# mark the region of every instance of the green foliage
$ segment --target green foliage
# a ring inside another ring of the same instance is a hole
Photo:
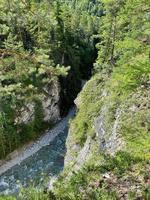
[[[114,0],[107,1],[103,1],[104,9],[104,14],[101,18],[100,24],[101,26],[100,32],[101,42],[97,46],[99,50],[97,60],[95,64],[95,72],[99,72],[99,82],[101,79],[100,77],[105,77],[102,85],[98,83],[93,79],[93,85],[91,80],[79,97],[80,105],[78,114],[73,123],[75,128],[73,130],[73,136],[77,143],[83,144],[86,138],[86,134],[92,132],[93,121],[95,116],[98,115],[101,108],[103,104],[107,105],[108,110],[105,115],[106,119],[106,126],[111,127],[116,109],[122,102],[129,95],[139,87],[149,88],[150,84],[149,49],[149,43],[148,34],[149,30],[147,25],[148,21],[148,4],[144,1],[126,1],[122,0],[118,1],[112,1]],[[109,97],[105,98],[101,96],[101,87],[107,93]],[[105,81],[110,75],[109,81]]]
[[[0,0],[0,81],[0,108],[1,112],[0,121],[1,154],[0,157],[3,157],[23,143],[28,141],[37,137],[44,128],[42,107],[35,102],[35,119],[27,125],[25,124],[17,124],[15,120],[19,115],[19,110],[27,104],[40,98],[42,94],[42,89],[46,84],[59,77],[61,85],[61,99],[60,106],[62,109],[62,113],[72,104],[74,99],[81,88],[81,78],[88,78],[91,73],[91,67],[95,58],[95,51],[93,34],[96,34],[99,26],[99,20],[101,9],[99,1],[91,4],[89,0],[81,2],[75,1],[50,1],[46,0],[42,1],[37,1],[33,0],[29,1],[25,0],[19,2],[15,0],[9,1]]]
[[[102,200],[106,199],[107,200],[113,200],[117,199],[117,197],[114,191],[111,191],[109,192],[106,190],[107,186],[106,184],[103,184],[102,187],[96,187],[94,186],[97,178],[99,178],[95,176],[94,168],[92,171],[87,170],[89,169],[85,167],[78,172],[73,174],[69,180],[70,181],[65,180],[65,182],[61,182],[62,180],[60,179],[55,186],[55,192],[56,198],[61,199],[76,200],[76,199],[80,200],[87,199],[93,200],[93,199],[97,200],[101,199]],[[64,185],[64,187],[62,187],[62,183],[66,183]],[[63,177],[63,181],[65,178],[66,177]],[[60,184],[59,182],[60,180]]]
[[[149,94],[150,80],[149,53],[149,38],[148,34],[149,30],[148,23],[148,10],[149,4],[145,1],[123,1],[125,0],[115,1],[112,0],[108,1],[103,1],[104,8],[104,12],[100,22],[101,27],[99,35],[101,41],[97,46],[99,50],[97,59],[94,70],[96,74],[86,85],[77,99],[78,111],[76,117],[71,123],[71,131],[70,135],[72,142],[81,146],[82,147],[85,143],[87,137],[94,134],[94,121],[96,117],[102,115],[105,134],[108,137],[112,132],[116,118],[116,113],[117,109],[120,109],[121,113],[119,118],[118,127],[116,131],[125,143],[122,147],[122,151],[117,152],[115,156],[111,156],[106,153],[99,153],[103,159],[99,157],[97,151],[92,152],[92,158],[85,164],[83,169],[72,176],[66,185],[66,188],[61,188],[61,181],[67,181],[64,176],[56,186],[56,191],[62,195],[67,191],[73,195],[71,196],[81,195],[88,196],[87,199],[91,198],[89,191],[87,195],[86,191],[91,180],[91,176],[95,178],[95,183],[100,174],[111,172],[120,178],[124,178],[129,174],[130,179],[134,185],[133,176],[136,180],[140,176],[145,176],[150,170],[146,167],[149,162],[149,143],[150,140],[149,135],[149,121],[150,117],[149,102],[150,98]],[[90,199],[96,199],[99,194],[98,190],[100,190],[103,196],[98,196],[98,199],[107,199],[107,194],[109,199],[113,198],[113,195],[109,196],[110,189],[108,189],[103,193],[99,187],[96,191],[93,189],[94,196]],[[149,195],[149,190],[142,188],[142,199],[148,199]],[[129,192],[129,198],[134,199],[137,197],[136,190],[134,195]],[[68,148],[72,147],[68,143]],[[69,153],[74,150],[69,149]],[[145,182],[140,183],[144,186]],[[118,197],[114,197],[114,199],[118,199]]]
[[[118,199],[116,192],[105,183],[97,186],[96,183],[102,179],[102,174],[110,172],[114,174],[119,180],[129,174],[131,183],[140,176],[147,177],[149,173],[147,166],[149,163],[150,135],[149,137],[150,123],[150,113],[149,108],[150,96],[149,92],[150,82],[149,51],[149,3],[145,0],[110,0],[92,1],[86,0],[78,1],[74,0],[52,1],[20,1],[18,4],[16,0],[10,1],[6,1],[0,0],[0,36],[1,40],[0,45],[0,55],[2,59],[0,63],[1,93],[0,137],[0,150],[2,157],[17,147],[19,143],[34,138],[39,135],[43,127],[43,113],[41,102],[37,101],[42,88],[45,83],[56,76],[61,76],[60,80],[62,88],[61,94],[63,99],[62,103],[65,107],[71,103],[76,96],[80,88],[80,78],[87,79],[91,74],[91,67],[96,56],[95,45],[98,40],[98,57],[94,66],[94,73],[97,73],[86,85],[77,100],[78,110],[76,117],[71,123],[71,135],[73,143],[78,144],[81,148],[89,135],[95,141],[94,121],[96,117],[102,114],[105,134],[109,137],[112,132],[116,118],[116,112],[119,107],[121,112],[116,133],[120,136],[124,143],[122,150],[117,152],[114,157],[105,152],[101,153],[96,148],[91,150],[92,156],[80,171],[74,173],[70,178],[66,179],[67,172],[60,176],[55,186],[55,195],[52,197],[42,191],[37,192],[33,189],[24,191],[19,198],[28,199],[62,199],[66,200],[99,199]],[[18,126],[14,122],[16,105],[21,107],[24,100],[28,101],[35,98],[35,118],[31,124]],[[145,182],[142,182],[142,199],[149,199],[149,189],[144,187]],[[135,199],[137,195],[133,192],[129,192],[128,199]],[[67,78],[61,77],[67,74],[67,70],[66,66],[71,66]],[[23,134],[18,138],[18,130],[24,130]]]
[[[44,116],[42,104],[41,102],[37,100],[35,103],[35,113],[34,124],[34,128],[36,132],[42,130],[42,127]]]
[[[102,95],[104,83],[104,78],[99,75],[97,75],[87,83],[85,87],[78,98],[77,97],[77,101],[79,106],[79,112],[78,112],[76,117],[75,118],[72,122],[71,129],[72,137],[75,142],[81,145],[83,145],[87,137],[87,133],[91,135],[93,134],[93,125],[92,125],[96,116],[98,116],[99,112],[101,108],[102,101]]]
[[[32,121],[28,124],[16,124],[15,121],[15,116],[14,116],[16,113],[15,108],[16,110],[16,102],[13,102],[12,99],[5,99],[5,101],[1,102],[3,106],[2,109],[0,121],[1,125],[0,134],[0,139],[1,144],[0,149],[1,149],[0,154],[0,158],[4,158],[7,154],[11,152],[22,144],[22,143],[27,142],[34,139],[38,137],[40,133],[44,130],[46,124],[43,121],[43,109],[40,101],[36,100],[35,105],[35,107],[34,120]]]
[[[7,196],[0,196],[0,200],[16,200],[16,198],[15,197]]]
[[[143,62],[144,58],[149,57],[148,47],[149,49],[149,42],[148,35],[149,31],[148,22],[148,17],[149,15],[148,10],[149,4],[144,0],[140,1],[135,0],[131,2],[127,0],[127,1],[122,0],[116,1],[113,0],[107,1],[104,0],[104,11],[105,15],[102,17],[101,24],[101,41],[98,45],[99,53],[97,61],[95,65],[95,71],[99,71],[103,70],[107,72],[112,72],[114,67],[123,68],[123,71],[125,66],[128,66],[128,70],[132,69],[133,65],[137,63]],[[143,65],[137,67],[142,70]],[[130,74],[132,74],[132,70]]]
[[[49,198],[48,194],[44,194],[43,191],[37,191],[36,189],[32,188],[28,189],[25,189],[20,192],[19,197],[18,199],[23,200],[48,200]]]

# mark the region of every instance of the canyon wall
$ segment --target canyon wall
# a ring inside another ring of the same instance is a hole
[[[41,103],[43,114],[43,121],[47,122],[51,122],[56,123],[60,118],[60,109],[59,105],[60,97],[60,85],[58,81],[59,80],[53,80],[45,85],[42,89],[40,94],[39,95],[39,100]],[[36,109],[34,100],[32,102],[24,104],[21,109],[17,110],[18,114],[18,115],[15,120],[15,121],[17,124],[21,124],[22,123],[27,124],[33,121],[35,116],[35,109]]]
[[[56,191],[62,195],[62,191],[74,192],[74,199],[78,194],[81,199],[100,198],[102,194],[105,198],[105,194],[108,199],[113,196],[115,191],[115,200],[116,196],[120,199],[129,199],[130,194],[134,193],[135,198],[142,198],[146,193],[146,189],[148,186],[149,166],[148,168],[149,156],[149,145],[150,137],[149,133],[150,129],[150,114],[149,110],[150,106],[150,93],[144,85],[142,85],[129,93],[123,93],[118,95],[113,84],[112,79],[103,78],[99,73],[87,82],[75,101],[77,108],[76,117],[71,121],[69,133],[66,144],[67,148],[64,171],[62,177],[56,185]],[[65,188],[62,188],[63,183],[65,183]]]

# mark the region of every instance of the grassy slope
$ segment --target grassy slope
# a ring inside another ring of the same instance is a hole
[[[67,175],[68,171],[64,172],[57,185],[56,193],[66,199],[70,196],[70,199],[120,199],[121,195],[125,195],[127,199],[135,199],[139,196],[143,199],[150,199],[150,194],[148,188],[149,173],[150,171],[149,165],[150,151],[149,153],[150,145],[150,92],[147,87],[148,79],[146,78],[141,81],[135,81],[136,73],[133,77],[132,71],[130,71],[131,77],[127,77],[131,80],[128,83],[125,78],[126,70],[124,74],[120,73],[122,70],[115,69],[110,79],[102,78],[102,75],[97,75],[88,82],[78,98],[79,109],[76,117],[71,124],[71,133],[72,141],[82,147],[88,135],[90,135],[96,140],[93,127],[94,119],[98,116],[103,105],[107,107],[104,117],[106,133],[107,135],[112,128],[115,120],[115,115],[117,108],[121,108],[122,112],[119,122],[119,127],[117,131],[123,139],[125,143],[124,148],[113,157],[106,153],[99,152],[97,146],[92,153],[93,155],[91,159],[86,162],[83,168],[72,176],[68,183],[64,177]],[[105,96],[101,96],[104,92],[108,94]],[[109,177],[104,177],[106,172]],[[62,182],[64,183],[62,188]]]
[[[92,156],[78,172],[74,172],[70,179],[65,178],[68,174],[71,168],[66,168],[56,184],[55,191],[56,199],[73,200],[92,199],[119,199],[124,195],[128,199],[135,199],[140,196],[143,199],[150,199],[150,193],[148,186],[150,177],[149,176],[150,140],[150,92],[147,85],[148,81],[147,77],[141,81],[136,82],[129,87],[130,84],[124,79],[124,74],[120,73],[122,70],[115,69],[112,76],[108,78],[98,74],[93,77],[86,85],[78,98],[78,105],[79,109],[75,118],[71,123],[71,138],[72,142],[82,147],[86,140],[87,136],[91,136],[95,142],[95,148],[91,150]],[[105,152],[99,152],[98,141],[93,128],[94,119],[100,115],[101,108],[105,105],[107,109],[104,116],[106,134],[108,134],[112,128],[115,121],[115,114],[118,107],[123,111],[119,120],[119,127],[117,131],[124,141],[125,144],[121,151],[118,151],[114,157]],[[40,194],[34,193],[34,189],[29,196],[29,192],[25,193],[24,199],[40,199],[45,197]],[[55,199],[50,197],[46,196],[46,199]],[[131,78],[131,82],[136,80]]]
[[[149,171],[150,173],[149,162],[150,155],[149,151],[150,147],[150,133],[149,135],[150,127],[150,92],[147,87],[147,79],[145,79],[145,84],[142,78],[142,83],[139,82],[133,87],[128,88],[129,84],[124,82],[122,77],[124,75],[115,70],[110,78],[104,78],[98,74],[91,79],[86,85],[78,98],[79,109],[75,118],[71,123],[71,139],[73,143],[83,146],[88,135],[90,135],[95,141],[95,147],[92,151],[92,157],[86,162],[81,170],[73,174],[69,180],[65,178],[68,174],[71,168],[65,170],[63,174],[60,176],[55,188],[56,199],[68,199],[73,200],[92,199],[120,199],[121,195],[125,195],[127,199],[136,199],[137,196],[142,196],[142,199],[150,199],[150,194],[148,189]],[[104,119],[105,121],[106,135],[111,130],[115,120],[116,109],[121,108],[122,112],[119,122],[118,132],[125,142],[125,146],[121,151],[117,152],[115,156],[112,156],[104,152],[99,151],[97,138],[95,137],[93,125],[94,119],[98,116],[103,105],[107,107]],[[24,195],[29,199],[41,199],[40,195],[33,192],[29,196],[28,192]],[[46,199],[55,199],[47,196]],[[117,81],[116,77],[120,77]],[[107,95],[103,95],[104,91]]]

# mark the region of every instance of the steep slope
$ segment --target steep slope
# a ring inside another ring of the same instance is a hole
[[[148,24],[149,12],[149,4],[143,0],[124,1],[102,0],[104,8],[104,16],[101,17],[100,30],[100,34],[101,41],[97,46],[99,50],[97,60],[94,66],[95,74],[89,82],[87,83],[75,102],[78,108],[77,114],[71,125],[67,143],[66,167],[62,176],[56,185],[56,194],[65,199],[118,199],[150,199],[149,183],[150,178],[149,176],[150,170],[149,165],[150,151],[149,153],[150,145],[150,88],[149,35],[149,28]]]
[[[57,184],[56,190],[64,199],[71,195],[71,199],[131,199],[137,199],[135,198],[145,199],[149,199],[149,191],[147,191],[149,184],[149,174],[150,170],[149,165],[150,152],[149,154],[150,144],[150,120],[150,93],[144,85],[138,87],[127,95],[115,95],[115,88],[113,84],[113,79],[104,81],[100,75],[95,75],[85,86],[76,101],[78,108],[77,116],[75,118],[71,123],[70,131],[67,143],[66,168],[64,173]]]
[[[92,35],[98,32],[100,11],[98,0],[91,4],[89,0],[82,3],[66,0],[58,1],[56,0],[52,1],[46,0],[38,1],[34,0],[28,1],[20,1],[14,0],[10,1],[0,0],[0,159],[4,158],[11,152],[26,143],[38,137],[47,126],[57,122],[59,118],[65,115],[68,111],[81,88],[81,80],[89,78],[94,60],[97,54],[95,47],[95,41]]]
[[[114,199],[135,200],[139,199],[150,200],[150,162],[149,164],[150,156],[150,74],[149,49],[150,45],[149,32],[149,3],[145,0],[100,0],[103,6],[103,10],[98,31],[92,33],[92,38],[98,39],[99,43],[96,45],[98,49],[98,57],[94,66],[92,79],[88,81],[75,101],[77,108],[76,117],[71,121],[70,126],[69,135],[67,139],[67,151],[64,170],[54,185],[53,191],[47,191],[25,190],[23,197],[27,199],[37,199],[78,200],[109,200]],[[93,11],[89,10],[91,4],[84,0],[82,10],[85,6],[93,15]],[[89,56],[81,53],[81,57],[88,60]],[[85,34],[90,44],[91,37]],[[75,51],[71,55],[77,60]],[[73,6],[79,1],[71,1]],[[75,26],[76,28],[84,22],[84,19],[82,23]],[[90,28],[93,24],[91,19]],[[83,12],[79,9],[77,13]],[[85,14],[81,15],[83,20]],[[86,30],[86,25],[82,28]]]

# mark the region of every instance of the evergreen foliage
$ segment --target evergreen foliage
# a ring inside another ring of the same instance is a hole
[[[149,2],[146,0],[86,0],[53,0],[55,1],[41,0],[19,1],[15,0],[9,1],[0,0],[0,8],[1,12],[0,17],[0,54],[1,58],[0,65],[1,89],[0,98],[1,108],[0,121],[0,147],[1,157],[3,157],[24,142],[35,137],[40,134],[43,123],[43,114],[41,104],[38,98],[42,87],[45,82],[58,75],[61,83],[62,108],[64,112],[66,106],[71,104],[76,96],[81,87],[80,83],[81,79],[88,79],[93,72],[93,77],[85,86],[79,97],[79,109],[76,116],[71,123],[71,135],[73,143],[82,148],[87,138],[91,136],[96,148],[91,150],[92,156],[78,172],[74,172],[70,178],[66,179],[73,166],[66,168],[59,178],[54,188],[54,193],[46,194],[42,191],[37,192],[35,189],[25,190],[22,194],[21,199],[46,199],[79,200],[90,199],[101,200],[119,199],[118,194],[118,188],[114,188],[109,182],[103,180],[102,174],[107,173],[113,174],[117,180],[116,187],[128,177],[131,184],[136,185],[139,176],[142,177],[140,198],[146,200],[150,199],[150,193],[149,188],[145,185],[149,179],[150,120],[150,64],[149,60],[150,58],[149,49],[150,45],[149,10]],[[122,111],[119,121],[119,125],[117,131],[125,143],[125,146],[113,156],[106,153],[98,151],[98,142],[94,130],[94,121],[101,113],[103,107],[107,108],[103,114],[105,133],[108,137],[112,130],[116,117],[116,112],[118,108]],[[14,124],[16,105],[21,106],[24,101],[29,101],[33,99],[37,108],[35,114],[35,120],[24,129],[27,134],[24,138],[18,137],[17,130],[21,128]],[[127,198],[133,200],[138,198],[136,192],[127,191]],[[61,77],[67,74],[67,66],[71,66],[67,77]],[[96,60],[97,54],[96,47],[98,50],[98,56]],[[2,197],[2,199],[7,199],[7,197]],[[95,60],[94,68],[92,67]]]
[[[30,0],[32,1],[23,0],[19,1],[15,0],[10,1],[0,0],[0,72],[0,106],[1,114],[0,118],[1,130],[1,145],[0,158],[5,157],[8,153],[12,151],[23,143],[33,139],[38,136],[45,126],[43,122],[42,107],[37,104],[40,95],[45,84],[56,77],[59,77],[61,84],[61,98],[60,105],[61,113],[64,114],[71,104],[79,91],[81,87],[81,78],[88,78],[91,72],[91,67],[95,58],[95,51],[93,35],[97,33],[99,23],[100,11],[98,2],[92,4],[88,1],[78,2],[80,1],[50,1],[46,0],[40,1]],[[38,109],[35,109],[35,117],[34,121],[27,125],[23,124],[18,125],[15,121],[22,106],[33,101]]]

